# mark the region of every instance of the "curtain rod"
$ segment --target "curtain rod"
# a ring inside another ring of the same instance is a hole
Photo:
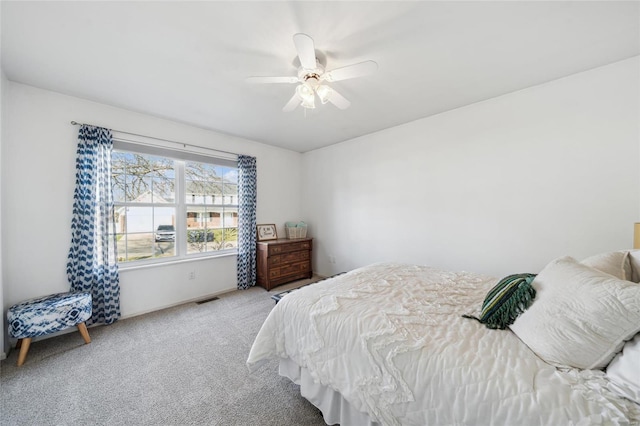
[[[185,148],[188,147],[192,147],[216,152],[220,153],[227,154],[237,157],[238,155],[237,153],[209,148],[204,146],[189,144],[184,143],[167,139],[150,136],[124,131],[113,129],[109,129],[119,133],[148,138],[154,139],[175,144],[181,145]],[[70,123],[73,125],[87,125],[95,127],[103,127],[90,124],[84,123],[80,123],[72,120]],[[147,144],[153,146],[157,146],[159,145]],[[134,142],[136,141],[132,141],[126,140],[128,142]],[[137,142],[144,145],[146,143]]]

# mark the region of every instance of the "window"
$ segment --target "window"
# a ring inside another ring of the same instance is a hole
[[[238,200],[238,176],[237,163],[230,160],[216,159],[203,156],[135,145],[116,141],[112,157],[112,167],[118,259],[120,263],[150,261],[158,262],[230,251],[235,252],[237,248]]]
[[[237,168],[233,168],[198,162],[185,162],[185,199],[187,219],[186,223],[187,233],[187,254],[216,251],[226,249],[235,249],[237,245],[238,205],[225,201],[237,196]]]

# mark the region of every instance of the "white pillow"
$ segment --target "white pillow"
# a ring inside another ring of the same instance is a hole
[[[629,253],[629,259],[632,271],[632,276],[628,279],[639,284],[640,280],[640,250],[631,250],[627,253]]]
[[[622,396],[632,400],[640,405],[640,332],[634,339],[624,344],[623,351],[616,356],[611,362],[607,368],[606,373],[607,378],[610,380],[609,387]]]
[[[595,255],[583,260],[581,263],[614,276],[622,280],[631,280],[631,274],[632,276],[629,260],[629,251],[618,251],[616,252],[608,252]]]
[[[608,274],[579,263],[571,257],[563,257],[550,262],[537,276],[532,285],[537,293],[533,303],[510,327],[513,332],[542,359],[551,364],[559,366],[568,366],[586,369],[604,368],[621,348],[624,342],[640,331],[640,286],[632,282],[618,279]]]

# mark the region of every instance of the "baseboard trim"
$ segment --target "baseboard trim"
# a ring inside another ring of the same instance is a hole
[[[220,290],[220,291],[203,295],[197,297],[174,303],[158,307],[151,309],[130,314],[126,315],[122,315],[119,319],[120,320],[131,318],[142,315],[173,307],[208,299],[238,290],[237,288],[230,288],[228,289]]]
[[[210,298],[234,291],[238,291],[235,287],[229,289],[223,290],[183,301],[178,302],[148,310],[123,316],[122,316],[117,320],[123,320],[169,308]],[[78,332],[77,327],[72,327],[53,333],[35,337],[33,338],[32,342],[35,342],[62,335],[71,333]],[[10,344],[9,351],[10,353],[15,345],[16,339],[9,339]],[[6,359],[7,353],[0,353],[0,360]],[[102,326],[105,324],[94,324],[88,327],[90,329],[98,326]]]

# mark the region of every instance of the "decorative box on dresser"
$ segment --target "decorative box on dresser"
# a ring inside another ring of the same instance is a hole
[[[312,238],[303,238],[299,239],[281,239],[257,242],[257,284],[269,290],[276,286],[299,279],[312,277],[311,258],[312,242]]]

